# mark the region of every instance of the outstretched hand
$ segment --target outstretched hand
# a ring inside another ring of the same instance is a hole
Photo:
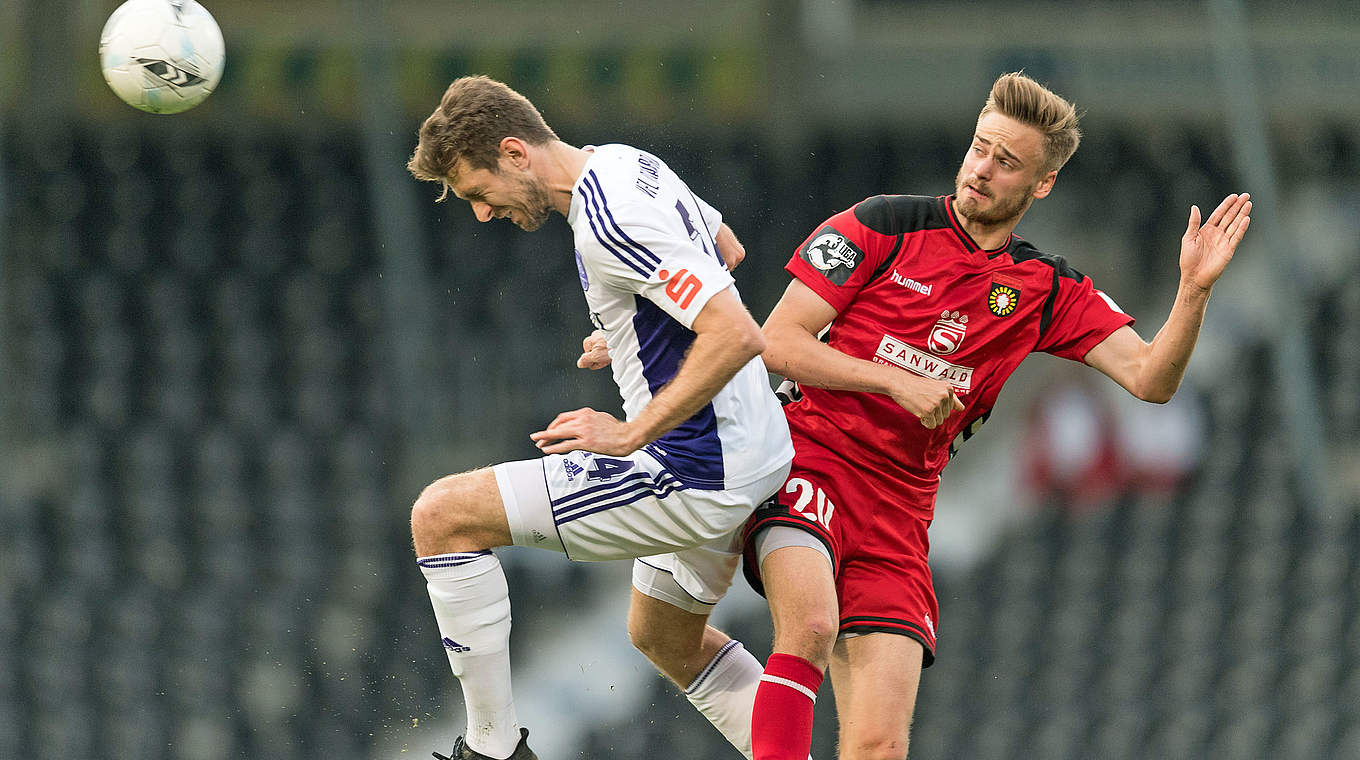
[[[1199,207],[1192,205],[1187,229],[1181,243],[1180,264],[1182,281],[1208,291],[1223,273],[1250,223],[1251,204],[1249,194],[1227,196],[1201,227]]]

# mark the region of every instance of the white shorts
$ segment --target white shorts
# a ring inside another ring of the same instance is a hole
[[[607,457],[580,451],[495,465],[494,469],[514,544],[562,552],[575,561],[635,559],[634,584],[642,593],[694,612],[707,612],[729,588],[741,554],[741,532],[753,509],[781,487],[788,475],[788,465],[744,486],[722,491],[687,488],[652,455],[641,449],[626,457]]]

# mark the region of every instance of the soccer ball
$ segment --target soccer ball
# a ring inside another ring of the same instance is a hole
[[[178,113],[193,107],[208,97],[216,87],[222,75],[225,59],[224,41],[219,27],[207,10],[193,0],[127,0],[112,13],[101,32],[99,52],[104,79],[117,96],[134,107],[152,113]]]

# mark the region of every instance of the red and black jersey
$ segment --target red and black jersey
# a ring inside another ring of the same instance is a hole
[[[932,431],[922,426],[917,418],[885,395],[806,387],[800,400],[785,407],[797,451],[816,446],[849,459],[876,487],[893,492],[930,511],[939,474],[961,442],[972,436],[988,416],[1004,382],[1030,352],[1042,351],[1077,361],[1117,329],[1134,321],[1060,257],[1044,254],[1014,234],[999,250],[982,250],[961,227],[952,207],[952,197],[874,196],[830,218],[802,243],[786,268],[838,311],[825,339],[844,354],[950,382],[966,409]]]

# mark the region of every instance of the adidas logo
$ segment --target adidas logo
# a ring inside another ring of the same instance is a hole
[[[583,472],[583,467],[569,460],[564,460],[563,465],[565,471],[569,482],[573,481],[576,476]]]
[[[445,636],[442,640],[443,646],[451,652],[462,653],[471,651],[469,647],[460,644]]]

